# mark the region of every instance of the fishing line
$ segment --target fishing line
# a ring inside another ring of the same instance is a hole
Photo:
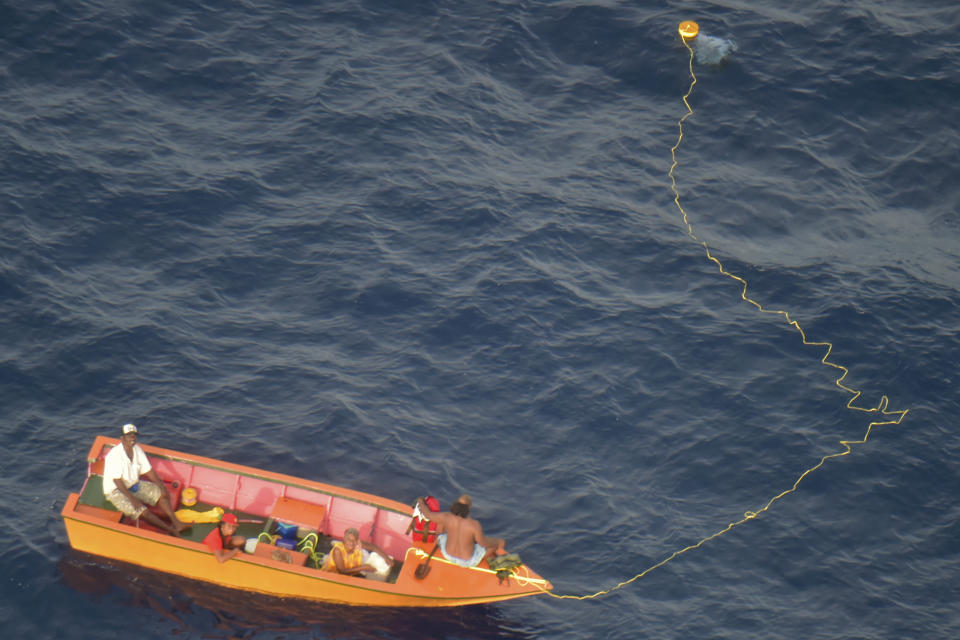
[[[706,242],[696,236],[686,211],[682,206],[675,176],[675,170],[678,165],[676,153],[683,139],[683,123],[694,114],[688,100],[697,82],[693,67],[695,48],[690,44],[698,38],[711,38],[699,34],[699,26],[693,21],[683,21],[678,29],[682,42],[689,52],[689,72],[691,80],[689,87],[682,100],[688,111],[678,121],[678,140],[671,149],[672,164],[668,173],[674,197],[674,202],[680,212],[689,237],[701,245],[708,260],[716,265],[720,273],[742,285],[741,298],[754,306],[762,313],[779,315],[799,333],[803,344],[812,347],[823,347],[825,351],[820,363],[842,372],[835,382],[836,386],[851,396],[846,406],[850,410],[878,415],[869,423],[861,440],[839,440],[842,450],[822,457],[818,463],[801,473],[791,487],[776,495],[757,511],[746,511],[741,518],[728,524],[723,528],[695,543],[674,552],[667,557],[630,578],[610,588],[585,595],[564,595],[542,590],[553,598],[564,599],[586,600],[610,593],[641,579],[654,570],[665,565],[681,555],[698,548],[767,511],[774,503],[795,491],[803,480],[819,469],[829,460],[849,455],[854,445],[866,444],[874,427],[889,425],[899,425],[910,409],[888,410],[889,400],[884,394],[876,407],[861,407],[854,404],[863,393],[842,383],[850,371],[847,367],[829,360],[834,345],[827,341],[810,341],[797,321],[791,319],[787,311],[766,309],[760,303],[748,296],[748,286],[745,279],[726,270],[720,260],[712,254]],[[725,41],[714,39],[708,41],[712,52]],[[731,42],[730,47],[722,50],[724,55],[736,49]]]

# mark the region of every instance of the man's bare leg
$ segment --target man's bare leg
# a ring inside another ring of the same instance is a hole
[[[172,525],[168,524],[156,515],[148,510],[144,510],[140,516],[140,518],[157,527],[165,530],[175,536],[180,536],[180,529],[178,529]]]
[[[179,533],[191,526],[182,522],[175,516],[168,494],[164,493],[161,497],[159,502],[164,512],[170,520],[172,527]]]

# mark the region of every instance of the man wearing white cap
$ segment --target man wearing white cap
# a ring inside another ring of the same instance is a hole
[[[173,510],[166,487],[153,469],[143,449],[137,445],[138,429],[134,424],[126,424],[122,427],[121,446],[114,446],[104,459],[103,490],[107,499],[126,515],[135,520],[142,517],[151,524],[176,535],[189,526],[179,521]],[[153,506],[159,503],[170,520],[169,525],[147,509],[147,505]],[[140,475],[145,475],[150,480],[141,480]]]

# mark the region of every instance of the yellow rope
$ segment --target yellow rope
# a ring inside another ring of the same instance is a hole
[[[545,591],[546,580],[541,578],[535,578],[530,575],[529,570],[524,564],[519,567],[511,570],[511,576],[517,579],[519,584],[532,584]],[[461,567],[473,571],[497,575],[497,571],[477,566],[467,567],[450,561],[437,555],[432,555],[431,562],[439,562]],[[419,559],[424,559],[430,557],[427,552],[418,547],[413,547],[410,551]],[[518,573],[521,568],[526,571],[526,575],[521,575]]]
[[[707,258],[718,266],[720,273],[742,284],[741,298],[755,306],[760,312],[780,315],[799,332],[804,345],[827,347],[821,362],[825,365],[843,372],[834,383],[852,396],[847,405],[848,409],[878,414],[889,419],[870,421],[862,440],[841,440],[842,451],[823,456],[817,464],[803,472],[789,488],[770,499],[763,507],[756,511],[747,511],[740,519],[730,523],[725,527],[693,544],[674,552],[659,562],[613,587],[591,594],[578,596],[554,594],[541,587],[543,591],[554,598],[582,600],[591,599],[611,592],[630,584],[687,552],[693,550],[767,511],[776,501],[797,490],[800,483],[809,475],[821,467],[829,460],[850,454],[854,445],[866,443],[874,427],[886,425],[899,425],[909,410],[888,411],[888,398],[884,395],[877,406],[872,408],[857,407],[853,404],[862,393],[841,383],[850,371],[845,367],[828,360],[834,345],[829,342],[812,342],[808,340],[804,331],[796,321],[791,320],[788,312],[768,310],[747,295],[747,284],[744,279],[727,271],[719,260],[713,256],[705,242],[696,237],[686,212],[681,204],[674,173],[677,166],[676,153],[683,139],[683,122],[694,113],[688,101],[697,81],[693,68],[694,52],[685,38],[680,37],[689,52],[689,72],[692,79],[688,90],[682,99],[688,111],[678,122],[679,134],[677,142],[671,149],[672,164],[669,173],[675,203],[682,215],[689,236],[703,247]]]

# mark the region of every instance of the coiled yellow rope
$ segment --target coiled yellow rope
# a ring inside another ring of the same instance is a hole
[[[687,552],[693,550],[767,511],[776,501],[797,490],[800,483],[809,475],[821,467],[829,460],[850,454],[854,445],[866,443],[874,427],[886,425],[898,425],[908,413],[908,409],[892,411],[888,410],[889,399],[884,395],[876,407],[866,408],[855,406],[854,402],[861,396],[861,392],[844,385],[843,381],[849,372],[848,368],[828,360],[834,345],[829,342],[813,342],[808,340],[804,331],[796,321],[792,320],[786,311],[764,309],[762,305],[747,295],[747,282],[742,278],[727,271],[719,260],[711,253],[707,244],[695,235],[687,214],[680,202],[674,171],[677,166],[676,153],[683,139],[683,122],[694,113],[688,101],[697,80],[693,69],[694,51],[682,34],[681,39],[689,52],[689,70],[691,82],[683,100],[688,112],[678,121],[679,134],[677,142],[671,149],[672,164],[669,173],[675,204],[681,213],[689,236],[702,245],[708,260],[716,264],[722,274],[742,284],[741,298],[753,305],[761,312],[782,315],[785,321],[799,332],[804,345],[826,347],[821,363],[842,372],[835,382],[838,387],[852,396],[847,404],[848,409],[869,413],[875,413],[885,418],[869,422],[862,440],[841,440],[842,451],[823,456],[817,464],[803,472],[790,488],[774,496],[759,510],[745,512],[742,518],[730,523],[725,527],[695,543],[681,549],[632,577],[610,588],[586,595],[564,595],[552,593],[540,587],[546,593],[554,598],[584,600],[604,595],[630,584]]]
[[[510,570],[512,577],[517,580],[518,584],[526,585],[531,584],[546,592],[547,580],[540,578],[534,578],[530,573],[529,568],[522,564],[521,566]],[[430,558],[432,562],[437,562],[449,564],[453,566],[462,566],[438,555],[431,556],[425,551],[417,547],[413,547],[410,552],[418,559],[423,559]],[[477,566],[465,568],[471,571],[497,575],[497,571]]]

